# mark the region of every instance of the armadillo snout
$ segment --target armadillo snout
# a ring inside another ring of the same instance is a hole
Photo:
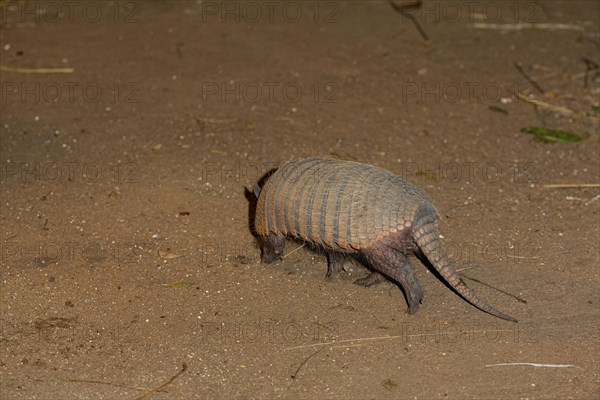
[[[269,235],[260,236],[259,241],[261,242],[262,254],[262,263],[269,264],[282,258],[285,242],[285,236],[281,235],[267,234]]]

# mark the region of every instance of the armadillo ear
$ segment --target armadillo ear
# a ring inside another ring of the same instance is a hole
[[[261,187],[260,187],[257,182],[257,184],[255,184],[254,189],[255,190],[253,190],[256,197],[257,198],[258,198],[261,191]]]

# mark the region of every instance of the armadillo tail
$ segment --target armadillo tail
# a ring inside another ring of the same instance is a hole
[[[514,322],[518,322],[516,319],[495,309],[487,304],[473,291],[469,288],[460,276],[454,269],[449,262],[445,254],[437,227],[437,215],[434,210],[419,210],[413,230],[413,236],[416,243],[423,253],[438,272],[463,298],[476,307],[485,312],[502,319]]]

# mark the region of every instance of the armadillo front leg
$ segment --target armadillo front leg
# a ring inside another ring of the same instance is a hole
[[[262,251],[262,262],[267,264],[277,260],[281,258],[282,256],[285,244],[285,236],[282,234],[276,234],[270,233],[259,238],[261,243]]]
[[[406,297],[409,309],[409,314],[416,313],[423,298],[423,292],[417,279],[414,270],[408,261],[407,257],[402,253],[388,246],[379,246],[362,252],[372,269],[385,275],[401,285]]]
[[[342,270],[344,269],[343,264],[344,266],[345,256],[340,253],[336,253],[332,251],[328,251],[327,254],[328,268],[327,272],[326,277],[330,279]]]

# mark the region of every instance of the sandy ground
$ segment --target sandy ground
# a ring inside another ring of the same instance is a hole
[[[147,394],[151,399],[240,398],[596,399],[600,397],[599,188],[547,188],[548,184],[599,184],[600,176],[598,101],[600,86],[600,3],[593,1],[425,2],[420,10],[410,9],[429,40],[425,40],[412,22],[385,2],[183,2],[46,2],[2,0],[0,34],[1,75],[0,306],[1,318],[0,399],[135,399]],[[427,190],[442,214],[441,227],[452,262],[470,279],[466,282],[491,304],[519,319],[519,324],[499,320],[467,304],[417,260],[412,259],[426,297],[417,315],[409,316],[401,289],[389,282],[368,289],[351,284],[366,271],[354,262],[334,281],[325,281],[326,257],[290,240],[284,261],[263,266],[249,224],[250,203],[245,191],[270,169],[287,160],[312,155],[331,155],[384,167]],[[580,142],[547,144],[519,130],[532,126],[568,130],[584,137]],[[61,73],[17,68],[73,68]],[[515,96],[519,94],[546,103],[538,106]]]

